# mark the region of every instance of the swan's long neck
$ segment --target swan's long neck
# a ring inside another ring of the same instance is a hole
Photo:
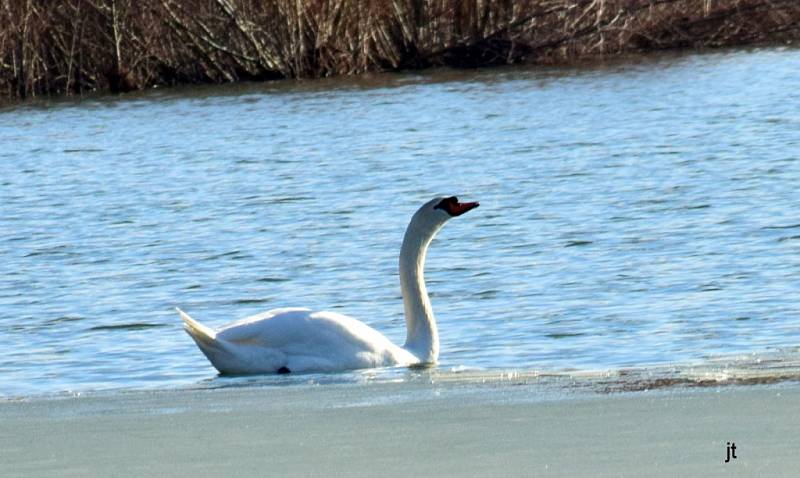
[[[439,343],[438,332],[424,280],[424,269],[426,254],[429,244],[440,228],[442,224],[433,224],[412,220],[407,229],[404,237],[399,260],[401,289],[403,297],[405,318],[407,329],[407,338],[404,348],[410,351],[424,363],[435,363],[439,353]]]

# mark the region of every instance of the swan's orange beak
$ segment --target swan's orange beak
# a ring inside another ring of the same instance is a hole
[[[459,203],[457,202],[451,206],[449,213],[453,216],[459,216],[479,206],[479,202],[471,202]]]

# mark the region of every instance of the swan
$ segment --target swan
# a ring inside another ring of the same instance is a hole
[[[422,366],[436,363],[439,353],[439,341],[437,328],[424,281],[423,272],[427,249],[435,235],[448,220],[479,206],[477,202],[459,202],[457,196],[434,198],[423,205],[413,216],[405,232],[399,259],[399,272],[407,332],[406,343],[400,348],[379,332],[354,318],[330,311],[315,311],[305,308],[283,308],[275,309],[237,321],[216,331],[200,323],[178,308],[185,329],[214,367],[222,374],[244,374],[322,372],[393,366]]]

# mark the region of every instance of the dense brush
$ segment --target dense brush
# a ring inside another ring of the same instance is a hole
[[[466,67],[523,62],[560,63],[644,50],[792,41],[800,36],[800,3],[796,0],[307,0],[65,0],[54,3],[49,0],[0,1],[0,97],[15,98],[52,93],[75,93],[99,89],[125,91],[160,85],[325,76],[443,65]]]

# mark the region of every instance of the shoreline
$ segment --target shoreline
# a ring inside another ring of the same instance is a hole
[[[161,383],[120,385],[95,388],[89,386],[61,389],[17,391],[17,393],[0,393],[0,404],[46,400],[58,400],[76,398],[109,398],[119,394],[186,393],[206,391],[256,388],[269,389],[305,389],[317,387],[383,387],[393,384],[412,390],[426,384],[446,385],[454,389],[466,387],[501,387],[518,386],[535,387],[537,400],[599,397],[628,392],[672,391],[733,388],[741,386],[782,385],[800,382],[800,349],[793,347],[776,352],[757,355],[726,355],[683,364],[667,363],[605,369],[574,369],[552,370],[528,368],[494,368],[434,367],[423,369],[400,367],[353,370],[348,372],[223,376],[210,369],[208,375],[189,378],[179,383],[165,384]]]
[[[7,476],[213,476],[233,471],[239,476],[409,476],[487,476],[500,470],[507,476],[788,476],[797,469],[800,385],[796,382],[779,385],[631,392],[540,400],[536,385],[462,385],[445,383],[369,384],[357,386],[255,387],[127,393],[62,399],[0,403],[0,474]],[[738,459],[725,464],[727,442],[736,443]]]
[[[601,397],[622,393],[687,391],[691,390],[720,389],[754,386],[782,386],[786,384],[800,384],[800,347],[788,347],[770,353],[730,355],[722,355],[685,363],[658,363],[624,367],[584,369],[490,368],[451,366],[438,366],[421,369],[398,367],[353,370],[348,372],[223,376],[209,367],[207,375],[187,376],[184,381],[168,384],[156,382],[148,385],[139,383],[94,388],[87,384],[82,387],[78,384],[62,389],[19,389],[14,393],[0,391],[0,404],[80,398],[112,398],[116,395],[166,393],[188,393],[221,390],[258,389],[300,390],[323,387],[350,387],[355,390],[376,387],[398,386],[406,392],[416,390],[427,385],[445,386],[455,390],[485,387],[528,387],[536,391],[535,400],[544,400]]]
[[[86,101],[99,103],[142,100],[155,96],[170,100],[188,94],[228,96],[238,94],[260,94],[266,92],[303,92],[316,93],[332,88],[353,89],[357,91],[370,88],[399,87],[427,82],[430,77],[440,81],[462,81],[485,75],[495,71],[514,73],[534,72],[548,75],[579,71],[588,73],[620,70],[650,66],[669,67],[671,62],[688,61],[697,56],[716,55],[723,57],[744,52],[755,54],[794,51],[800,50],[800,44],[760,43],[754,44],[692,49],[672,49],[641,52],[626,52],[615,56],[584,58],[570,63],[537,65],[532,63],[486,66],[467,69],[441,66],[412,70],[373,71],[355,75],[343,75],[319,78],[290,78],[266,81],[254,81],[246,80],[229,83],[185,83],[167,86],[155,86],[125,93],[115,93],[105,90],[84,91],[80,94],[40,96],[30,97],[24,100],[0,96],[0,113],[22,108],[36,109],[79,105]]]

